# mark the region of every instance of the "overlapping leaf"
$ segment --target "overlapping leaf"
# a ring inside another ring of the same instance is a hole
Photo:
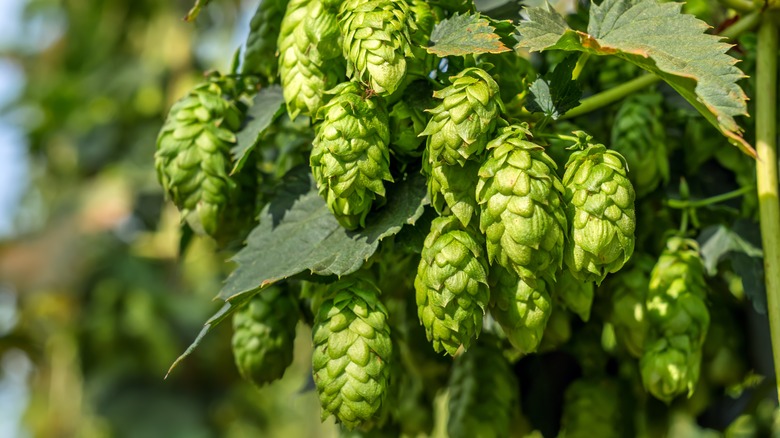
[[[430,53],[441,57],[485,53],[500,53],[512,50],[501,41],[501,37],[496,33],[496,29],[488,19],[482,17],[478,14],[469,15],[465,14],[456,14],[451,17],[443,20],[435,26],[431,34],[429,46],[426,50]]]
[[[527,9],[529,20],[519,23],[518,30],[521,36],[519,45],[532,51],[554,49],[585,52],[598,55],[614,55],[658,75],[677,91],[728,138],[745,153],[755,156],[755,151],[741,136],[742,130],[734,120],[735,116],[746,114],[746,95],[736,82],[745,76],[735,65],[737,61],[725,52],[731,47],[716,36],[705,34],[708,25],[693,16],[681,14],[681,3],[661,3],[656,0],[604,0],[600,5],[592,5],[587,33],[570,29],[564,19],[547,4],[541,7]]]
[[[266,130],[273,122],[276,118],[282,114],[284,107],[284,100],[281,87],[278,85],[272,85],[261,90],[255,97],[253,105],[248,112],[246,124],[243,128],[237,135],[237,142],[231,151],[235,164],[231,174],[234,174],[240,170],[244,163],[250,151],[255,147]]]

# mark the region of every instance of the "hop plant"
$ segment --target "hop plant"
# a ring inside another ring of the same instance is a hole
[[[261,0],[250,22],[250,31],[246,43],[243,60],[242,69],[243,73],[260,75],[263,79],[263,83],[275,83],[278,71],[278,64],[276,60],[277,42],[288,0]]]
[[[609,285],[611,308],[608,319],[615,329],[616,339],[619,345],[623,346],[630,355],[636,358],[641,358],[648,330],[647,311],[645,305],[649,283],[649,277],[655,263],[651,257],[645,254],[641,254],[634,259],[632,268],[616,275]]]
[[[594,286],[592,282],[583,282],[575,278],[568,269],[561,269],[556,275],[556,281],[553,287],[553,295],[558,298],[565,308],[578,315],[582,321],[586,322],[590,319],[591,309],[594,297]]]
[[[432,342],[436,352],[444,351],[454,356],[460,346],[468,349],[474,337],[479,335],[481,328],[483,315],[489,300],[489,290],[487,282],[487,264],[483,254],[481,236],[471,228],[465,227],[453,216],[445,216],[434,219],[425,241],[415,280],[416,298],[419,318],[425,328],[428,340]]]
[[[692,394],[699,377],[702,348],[710,322],[709,312],[705,301],[707,292],[704,276],[704,266],[699,254],[698,244],[692,240],[674,236],[668,240],[667,247],[659,258],[651,274],[646,304],[649,330],[640,364],[643,383],[646,389],[657,398],[668,403],[675,397],[687,391],[688,395]]]
[[[511,344],[521,352],[525,354],[534,352],[538,349],[553,309],[551,299],[543,279],[537,278],[522,279],[513,272],[495,264],[490,270],[491,292],[490,311],[495,320],[499,323]]]
[[[624,101],[617,114],[611,131],[611,147],[625,158],[629,169],[628,176],[636,189],[637,197],[641,197],[655,190],[659,184],[668,182],[669,176],[669,166],[667,153],[665,128],[661,120],[662,111],[661,106],[662,96],[656,92],[633,95]]]
[[[450,78],[451,85],[434,93],[434,97],[443,101],[430,111],[432,117],[422,134],[427,136],[428,159],[432,163],[443,162],[450,165],[456,164],[463,166],[468,159],[483,152],[488,140],[488,135],[495,129],[499,115],[503,110],[503,104],[500,97],[498,85],[488,73],[481,69],[471,67]]]
[[[391,138],[390,142],[392,151],[397,157],[406,158],[418,157],[423,154],[421,146],[424,142],[424,138],[420,136],[427,123],[428,117],[424,110],[431,106],[432,101],[427,87],[415,82],[407,88],[407,92],[399,101],[394,104],[389,114],[390,132]]]
[[[293,359],[293,347],[295,336],[295,330],[299,317],[299,313],[296,300],[289,292],[277,287],[271,287],[256,294],[249,303],[237,310],[233,317],[233,325],[232,350],[237,367],[242,377],[258,386],[266,384],[281,378]]]
[[[526,140],[528,133],[523,127],[511,126],[501,130],[498,136],[488,144],[489,155],[479,170],[479,180],[476,190],[477,201],[480,206],[480,228],[486,237],[488,258],[492,264],[498,264],[515,272],[523,279],[552,278],[562,262],[566,221],[561,202],[563,187],[556,174],[556,165],[540,146]]]
[[[388,116],[381,97],[368,98],[363,87],[353,81],[339,85],[331,91],[337,95],[318,113],[323,120],[317,128],[310,160],[310,164],[321,195],[342,226],[349,229],[365,226],[365,218],[375,200],[383,201],[385,194],[383,180],[392,181],[389,169],[389,147]]]
[[[563,179],[570,240],[564,252],[564,260],[574,277],[582,281],[593,281],[600,284],[608,273],[616,272],[628,261],[634,250],[635,215],[634,208],[635,192],[627,177],[625,161],[619,153],[608,150],[602,145],[590,145],[587,149],[575,152],[569,157]]]
[[[389,95],[396,91],[405,79],[407,71],[407,57],[412,57],[410,32],[416,31],[416,25],[410,19],[410,11],[408,3],[404,0],[346,0],[340,6],[339,23],[343,37],[343,56],[347,61],[347,75],[370,85],[372,90],[381,95]]]
[[[606,438],[627,436],[625,421],[626,415],[619,388],[615,382],[604,379],[581,379],[574,382],[566,389],[559,438],[587,438],[596,436]]]
[[[456,358],[449,383],[449,418],[447,426],[448,435],[452,438],[491,437],[497,438],[510,436],[510,428],[511,414],[518,402],[518,383],[511,367],[498,347],[496,339],[485,337],[473,348]]]
[[[478,208],[475,192],[478,181],[479,163],[472,161],[467,161],[462,168],[456,165],[452,166],[442,163],[428,163],[427,158],[427,150],[423,158],[423,170],[428,176],[428,191],[432,204],[438,213],[443,214],[447,213],[447,208],[465,226],[469,225],[477,212]]]
[[[339,47],[339,31],[336,6],[322,0],[291,0],[288,5],[282,22],[278,40],[279,60],[279,73],[289,116],[293,120],[300,114],[314,116],[324,102],[324,92],[338,84],[344,75],[344,66],[334,47]]]
[[[227,207],[238,191],[238,185],[229,175],[231,168],[230,151],[236,141],[234,131],[238,130],[243,119],[243,114],[234,101],[227,95],[228,87],[223,79],[213,75],[209,80],[197,86],[185,97],[174,104],[158,136],[155,162],[158,178],[167,194],[180,210],[185,220],[195,232],[213,236],[217,235]]]
[[[389,362],[393,354],[387,311],[379,299],[380,292],[373,283],[358,276],[340,280],[327,287],[328,298],[320,305],[313,326],[313,336],[314,350],[312,360],[313,375],[322,408],[322,420],[332,414],[342,424],[350,430],[360,426],[370,426],[372,421],[379,413],[386,395],[390,376]]]

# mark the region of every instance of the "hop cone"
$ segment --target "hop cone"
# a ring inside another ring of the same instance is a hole
[[[417,27],[410,19],[410,10],[406,0],[346,0],[340,6],[339,23],[343,37],[343,55],[347,62],[347,76],[369,84],[372,90],[381,95],[391,95],[401,84],[405,78],[407,70],[407,57],[412,57],[410,31]]]
[[[487,144],[488,136],[495,128],[499,114],[503,109],[503,104],[500,98],[498,85],[488,73],[478,68],[468,68],[451,78],[451,85],[434,93],[434,97],[443,101],[430,111],[432,117],[422,134],[428,136],[427,141],[428,157],[431,163],[444,162],[451,165],[458,164],[463,166],[469,158],[482,152]]]
[[[481,236],[470,228],[464,228],[454,216],[444,216],[436,219],[432,222],[430,231],[425,241],[415,280],[416,298],[418,309],[418,315],[436,352],[446,351],[453,356],[461,345],[467,350],[473,338],[478,335],[481,329],[484,311],[489,299],[489,291],[487,283],[487,264],[483,254]]]
[[[279,60],[279,72],[285,100],[290,117],[294,119],[300,114],[314,116],[323,104],[323,92],[337,85],[344,75],[344,67],[334,47],[338,47],[340,37],[335,6],[330,5],[321,0],[290,0],[282,22],[278,40]]]
[[[593,437],[606,438],[620,438],[626,436],[625,420],[628,414],[622,401],[619,387],[614,382],[607,380],[581,379],[572,383],[565,392],[560,438],[589,438]]]
[[[322,408],[322,420],[332,414],[348,429],[368,424],[380,411],[386,392],[390,375],[389,360],[393,353],[390,331],[387,321],[387,311],[378,298],[379,290],[369,281],[359,278],[350,278],[337,281],[328,288],[329,298],[322,303],[316,315],[313,328],[314,351],[312,359],[313,375]]]
[[[627,350],[630,355],[636,358],[641,358],[648,330],[647,311],[645,306],[650,274],[655,262],[651,257],[640,253],[635,259],[633,267],[615,276],[610,283],[611,297],[611,311],[609,317],[609,321],[614,327],[617,342]]]
[[[310,164],[321,195],[342,226],[350,230],[365,225],[365,218],[377,198],[383,202],[385,194],[383,180],[392,181],[389,169],[389,147],[388,116],[381,98],[365,98],[363,88],[354,81],[338,85],[333,91],[336,95],[319,113],[323,121],[318,127],[310,159]]]
[[[430,163],[427,159],[427,150],[423,158],[423,170],[428,176],[428,191],[432,204],[438,213],[445,214],[447,207],[455,217],[457,217],[464,226],[468,226],[478,209],[475,193],[478,181],[479,163],[472,161],[467,161],[463,167],[456,165],[452,166],[444,163]]]
[[[595,281],[598,285],[610,273],[618,271],[632,255],[634,248],[635,214],[634,209],[635,191],[626,176],[625,162],[621,155],[614,151],[609,151],[602,145],[591,145],[585,150],[575,152],[570,156],[563,179],[567,214],[570,228],[569,237],[570,241],[564,253],[564,261],[575,277],[582,281]]]
[[[552,287],[554,295],[559,299],[565,308],[578,315],[582,321],[587,322],[590,317],[591,309],[594,297],[594,286],[592,282],[583,282],[575,278],[568,269],[563,269],[557,272],[555,285]]]
[[[669,177],[669,166],[667,153],[665,129],[661,121],[662,110],[660,105],[662,98],[658,93],[647,93],[631,96],[621,105],[612,128],[611,139],[612,149],[620,153],[625,158],[629,170],[628,175],[636,190],[637,197],[641,197],[651,192],[661,183],[667,182]]]
[[[668,242],[666,250],[661,254],[651,274],[646,304],[649,330],[644,353],[640,362],[642,378],[645,388],[658,399],[669,402],[678,395],[687,391],[688,395],[692,394],[699,377],[702,348],[710,322],[709,312],[705,302],[707,290],[704,278],[704,265],[699,255],[697,242],[673,236]]]
[[[426,78],[433,71],[437,69],[439,58],[433,54],[429,54],[426,49],[428,45],[433,28],[438,21],[439,11],[425,0],[410,0],[409,3],[411,21],[417,26],[411,30],[411,47],[412,57],[407,57],[407,78],[412,77]]]
[[[495,320],[500,324],[511,344],[523,353],[531,353],[537,350],[544,334],[547,324],[552,312],[552,301],[547,291],[544,280],[531,278],[524,280],[520,278],[513,272],[503,268],[499,265],[493,265],[491,269],[491,294],[490,311]]]
[[[488,256],[492,264],[496,263],[515,272],[525,280],[542,277],[551,278],[561,265],[563,253],[566,220],[561,204],[562,186],[555,172],[556,166],[550,157],[546,155],[542,147],[526,140],[527,131],[520,127],[512,126],[501,130],[499,136],[488,144],[489,156],[480,168],[476,196],[481,209],[480,228],[486,237]]]
[[[155,155],[155,165],[159,180],[168,195],[180,210],[192,229],[201,234],[216,235],[227,205],[237,192],[237,184],[228,176],[231,169],[230,150],[236,142],[235,131],[240,127],[243,115],[235,104],[224,96],[223,85],[218,78],[212,79],[199,85],[186,96],[173,105],[157,139],[157,151]]]
[[[450,438],[471,438],[475,437],[486,438],[498,438],[510,436],[511,413],[518,402],[518,383],[511,367],[496,344],[495,339],[485,337],[469,351],[462,354],[455,360],[449,384],[449,419],[446,427]]]
[[[261,0],[250,23],[250,32],[246,42],[246,47],[244,53],[242,68],[243,73],[250,74],[258,74],[264,78],[264,83],[272,83],[276,81],[278,69],[278,61],[276,60],[277,42],[280,33],[281,25],[287,6],[288,0]]]
[[[422,145],[425,139],[419,135],[425,128],[428,118],[425,110],[433,105],[429,94],[428,87],[414,83],[407,88],[401,100],[394,104],[389,116],[392,153],[403,158],[412,157],[419,157],[422,153]]]
[[[275,287],[260,292],[247,304],[236,312],[233,317],[233,327],[232,348],[238,370],[244,378],[259,386],[281,378],[293,359],[293,345],[295,337],[295,330],[299,314],[295,298],[286,291]]]

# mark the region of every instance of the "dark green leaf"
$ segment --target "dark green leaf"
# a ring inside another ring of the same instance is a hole
[[[706,268],[709,275],[715,275],[717,272],[717,264],[731,252],[736,252],[745,254],[751,257],[756,257],[760,258],[764,255],[761,250],[746,240],[730,228],[723,225],[717,225],[708,227],[702,231],[698,239],[700,244],[701,254]]]
[[[545,116],[556,120],[570,109],[578,105],[582,92],[577,82],[572,79],[572,74],[577,62],[578,56],[569,56],[551,72],[533,82],[529,88],[529,98],[526,107],[530,112],[543,112]]]
[[[584,52],[597,55],[615,55],[659,76],[678,92],[724,135],[744,152],[755,157],[755,150],[741,137],[742,131],[733,117],[747,114],[746,95],[736,82],[745,76],[735,65],[737,61],[726,53],[731,46],[720,41],[719,37],[703,33],[710,27],[693,16],[681,14],[681,3],[661,3],[656,0],[605,0],[599,5],[591,5],[588,33],[576,31],[568,27],[564,19],[546,3],[541,7],[527,9],[529,20],[521,22],[517,29],[520,34],[519,46],[535,51],[554,49]]]
[[[242,130],[238,133],[236,146],[231,150],[235,164],[231,174],[238,172],[242,167],[251,150],[256,146],[267,129],[272,124],[275,119],[283,113],[284,109],[284,100],[281,87],[278,85],[273,85],[262,89],[255,97],[253,105],[249,110],[247,116],[247,120]]]
[[[251,232],[245,247],[233,258],[239,266],[229,277],[219,295],[222,300],[231,301],[247,293],[305,271],[320,275],[346,275],[356,271],[377,249],[380,240],[399,232],[404,224],[414,224],[422,214],[427,201],[425,178],[416,172],[388,187],[386,205],[367,218],[367,228],[351,233],[342,228],[328,209],[324,201],[318,194],[308,168],[304,166],[295,169],[286,176],[282,191],[261,213],[259,225]]]
[[[482,18],[479,14],[467,15],[456,14],[451,17],[443,20],[434,27],[430,37],[431,41],[427,51],[440,57],[453,56],[462,56],[470,54],[491,53],[499,53],[512,50],[503,43],[488,19]]]

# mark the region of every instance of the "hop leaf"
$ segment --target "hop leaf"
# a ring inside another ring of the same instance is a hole
[[[463,166],[469,158],[482,152],[488,140],[488,136],[495,128],[499,114],[503,111],[503,103],[500,98],[498,85],[488,73],[478,68],[468,68],[451,78],[451,85],[434,93],[434,97],[443,101],[431,111],[432,117],[422,134],[428,136],[427,141],[428,158],[431,163],[444,162],[450,165],[458,164]]]
[[[384,201],[385,191],[383,180],[392,181],[389,169],[389,147],[388,117],[382,98],[365,98],[363,88],[355,82],[342,83],[331,91],[337,95],[318,113],[323,120],[317,129],[310,160],[312,171],[321,195],[344,228],[351,229],[365,226],[365,218],[375,200]]]
[[[635,213],[634,208],[635,192],[627,177],[624,159],[618,152],[608,150],[602,145],[590,145],[587,149],[575,152],[569,158],[563,179],[569,226],[569,241],[564,254],[564,260],[574,277],[582,281],[594,281],[599,285],[608,273],[616,272],[629,260],[634,249]]]
[[[493,265],[491,269],[491,294],[490,313],[501,326],[513,346],[525,354],[535,352],[538,348],[544,334],[547,324],[552,312],[552,303],[543,279],[530,278],[526,280],[519,277],[512,271],[505,269],[499,265]]]
[[[416,25],[410,19],[410,11],[408,3],[404,0],[346,0],[341,4],[339,22],[344,39],[343,44],[343,55],[347,62],[347,76],[369,83],[373,91],[381,95],[391,95],[401,84],[406,77],[407,67],[407,57],[412,57],[410,31],[416,30]]]
[[[313,328],[314,350],[312,360],[313,375],[322,408],[322,420],[333,414],[347,429],[369,425],[378,414],[386,395],[390,373],[389,362],[393,353],[387,310],[378,298],[380,292],[373,283],[359,277],[354,277],[340,280],[328,287],[328,297],[321,305],[316,315]]]
[[[250,22],[250,31],[247,39],[243,59],[242,72],[258,74],[264,78],[264,84],[276,82],[278,64],[276,60],[277,42],[288,0],[261,0]]]
[[[453,438],[490,437],[500,438],[510,436],[510,427],[511,413],[518,401],[518,383],[511,367],[497,346],[497,339],[485,337],[478,344],[455,360],[449,384],[449,417],[447,428],[449,436]]]
[[[465,228],[454,216],[444,216],[434,220],[425,242],[415,280],[416,298],[419,318],[426,330],[427,337],[437,352],[444,350],[454,356],[461,344],[467,350],[473,339],[481,330],[483,314],[489,300],[489,291],[487,281],[487,264],[483,254],[481,236],[470,228]]]
[[[709,312],[705,302],[707,289],[704,278],[704,266],[699,255],[697,243],[693,240],[674,237],[668,240],[666,250],[661,254],[651,274],[646,304],[649,330],[644,352],[640,364],[643,383],[646,389],[656,397],[668,403],[676,396],[687,391],[688,395],[692,394],[699,377],[702,348],[710,322]]]
[[[234,313],[232,347],[235,361],[240,374],[247,380],[260,386],[281,378],[293,359],[293,346],[299,313],[296,301],[292,295],[278,287],[271,287],[256,294],[249,303]]]
[[[628,176],[636,189],[639,198],[653,191],[661,183],[666,183],[669,178],[669,166],[667,153],[665,129],[661,121],[661,96],[657,93],[646,93],[631,96],[621,105],[612,128],[612,149],[620,153],[626,160],[629,169]]]
[[[486,236],[488,256],[492,264],[498,264],[515,272],[525,280],[542,277],[551,278],[562,263],[566,219],[561,204],[563,187],[556,174],[557,167],[550,157],[546,155],[542,147],[526,140],[527,131],[521,127],[514,126],[501,129],[498,137],[488,144],[489,154],[479,171],[479,180],[476,193],[481,210],[479,227]]]
[[[181,211],[183,216],[194,231],[201,234],[216,235],[226,212],[226,207],[238,192],[239,186],[228,176],[231,169],[230,151],[236,141],[235,132],[240,126],[243,115],[233,101],[225,96],[225,85],[219,77],[213,77],[192,90],[188,95],[174,104],[158,136],[155,163],[159,180],[167,194]]]

